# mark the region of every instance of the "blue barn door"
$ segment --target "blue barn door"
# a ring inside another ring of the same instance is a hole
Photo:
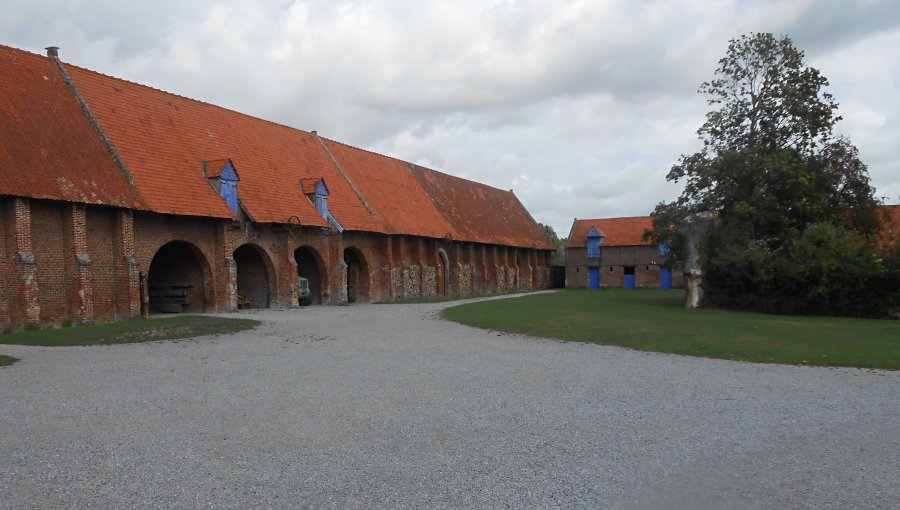
[[[589,270],[589,289],[600,289],[600,279],[599,268],[595,267],[591,267]]]
[[[672,289],[672,277],[671,270],[662,266],[660,269],[660,288],[665,290]]]
[[[624,278],[624,288],[628,290],[634,290],[635,288],[635,275],[631,274],[633,275],[625,275]]]

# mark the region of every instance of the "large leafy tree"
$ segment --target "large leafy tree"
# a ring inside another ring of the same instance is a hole
[[[848,236],[870,237],[878,228],[875,211],[877,205],[866,168],[853,144],[846,138],[833,136],[833,128],[840,119],[836,114],[838,105],[825,88],[829,82],[819,71],[805,64],[803,54],[788,37],[758,32],[732,40],[711,81],[703,83],[699,90],[712,108],[698,132],[704,148],[694,154],[683,156],[668,174],[667,180],[684,183],[684,192],[673,202],[659,204],[654,212],[656,219],[652,236],[677,248],[681,245],[675,226],[687,215],[702,211],[714,212],[718,220],[703,250],[709,298],[716,304],[750,306],[758,299],[778,300],[777,280],[792,269],[783,263],[787,254],[796,254],[796,246],[846,240]],[[828,307],[792,299],[813,283],[792,279],[791,311],[829,312]],[[815,235],[812,240],[804,237],[809,226],[827,224],[847,231],[847,235]],[[865,244],[853,243],[854,254],[865,250]],[[771,302],[760,308],[777,309]]]

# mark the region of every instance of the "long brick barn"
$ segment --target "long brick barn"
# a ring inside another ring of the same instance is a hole
[[[554,248],[513,193],[353,147],[309,133],[60,62],[54,47],[44,56],[0,45],[0,268],[0,324],[13,330],[35,324],[82,323],[136,317],[155,311],[231,311],[240,307],[298,307],[298,275],[308,279],[313,303],[336,304],[451,294],[463,295],[546,288],[549,283],[549,258]]]

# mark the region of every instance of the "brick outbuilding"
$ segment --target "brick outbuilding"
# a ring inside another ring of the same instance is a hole
[[[229,311],[239,307],[298,306],[298,275],[308,278],[314,303],[335,304],[450,294],[463,295],[548,287],[551,244],[514,194],[354,147],[307,132],[62,63],[52,48],[45,57],[0,45],[0,109],[5,119],[0,125],[0,271],[0,324],[17,329],[32,324],[104,321],[161,311]]]
[[[670,288],[683,286],[683,277],[681,271],[667,267],[668,253],[666,248],[643,238],[644,232],[652,228],[653,218],[649,216],[591,219],[575,219],[569,234],[566,250],[566,288],[624,288],[628,289],[643,288]]]

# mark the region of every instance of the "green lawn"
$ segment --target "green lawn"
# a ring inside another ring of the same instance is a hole
[[[61,328],[25,331],[0,335],[0,344],[10,344],[44,346],[63,346],[104,345],[153,341],[186,338],[219,333],[229,333],[252,328],[258,325],[260,321],[245,319],[236,319],[204,316],[179,315],[165,318],[127,320],[111,323]]]
[[[821,317],[781,316],[708,309],[689,310],[682,307],[684,292],[677,290],[668,291],[646,290],[633,291],[604,290],[600,291],[569,291],[460,305],[445,310],[443,314],[447,319],[482,328],[552,338],[621,346],[640,350],[748,361],[808,365],[900,369],[900,321]]]
[[[18,359],[10,356],[4,355],[0,355],[0,367],[11,365],[16,362],[19,361]]]

